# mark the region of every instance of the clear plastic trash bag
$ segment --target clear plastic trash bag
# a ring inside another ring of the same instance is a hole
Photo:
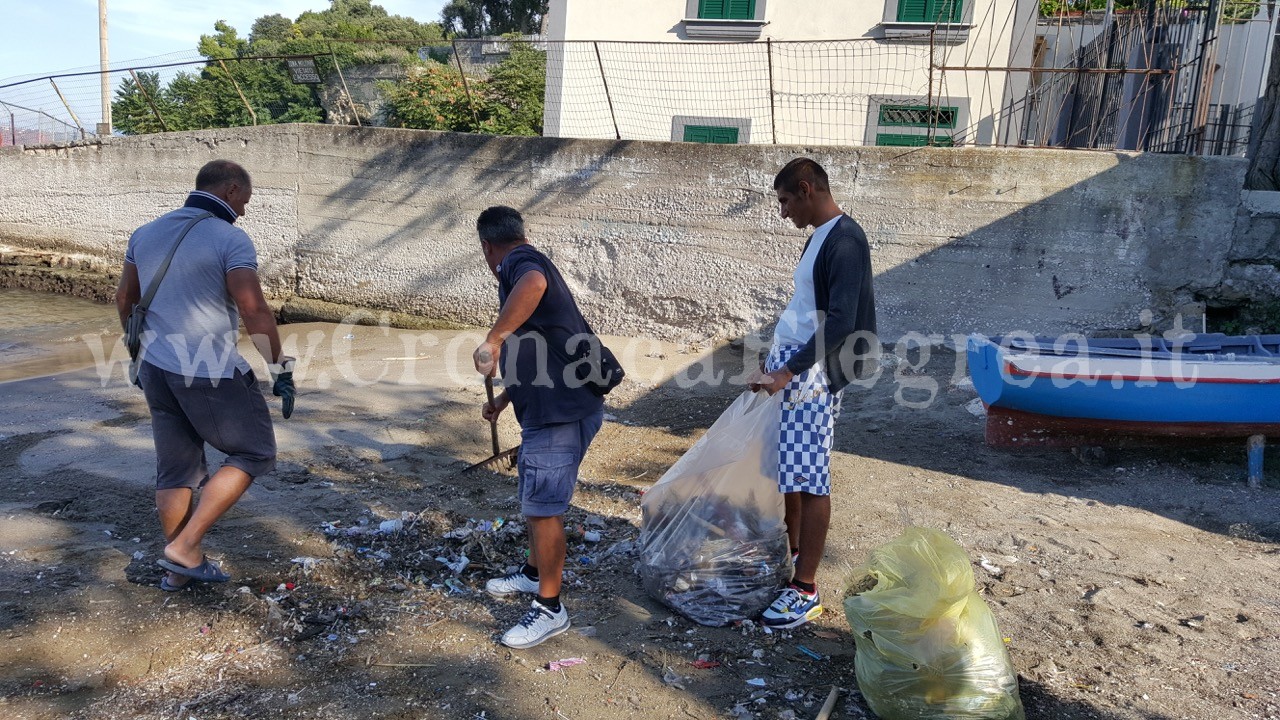
[[[844,602],[847,619],[855,635],[857,684],[872,710],[883,720],[1025,720],[1018,689],[1017,677],[993,614],[975,590],[972,567],[965,551],[946,534],[932,529],[910,528],[896,539],[874,550],[868,562],[848,576]]]
[[[643,497],[638,573],[648,594],[696,623],[715,627],[757,617],[775,598],[779,589],[791,577],[791,561],[785,522],[784,499],[778,488],[778,446],[782,398],[761,393],[743,393],[695,444],[663,476]]]

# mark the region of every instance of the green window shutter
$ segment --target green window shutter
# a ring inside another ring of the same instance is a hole
[[[684,127],[683,142],[695,142],[706,143],[710,142],[710,135],[709,128],[702,126],[691,126],[687,125]]]
[[[756,0],[699,0],[698,11],[698,19],[733,19],[752,20],[755,16],[755,8]]]
[[[924,146],[928,138],[924,135],[901,134],[887,133],[879,133],[876,137],[876,145],[881,146],[894,146],[911,147]]]
[[[930,15],[930,22],[947,23],[959,23],[962,19],[962,0],[934,0]]]
[[[962,21],[962,0],[899,0],[897,18],[899,22],[953,23]]]
[[[738,127],[719,127],[712,129],[711,138],[711,143],[728,144],[737,144],[739,135]]]
[[[926,18],[928,14],[928,5],[931,5],[930,0],[899,0],[897,19],[900,22],[927,22]]]
[[[719,144],[737,144],[739,140],[739,129],[734,127],[687,125],[684,128],[683,141],[688,142],[693,142]]]
[[[698,17],[705,19],[719,19],[725,17],[727,0],[699,0]]]
[[[876,145],[881,146],[921,147],[925,146],[948,147],[954,146],[954,141],[952,137],[943,135],[933,137],[932,141],[924,134],[879,133],[876,137]]]
[[[941,107],[936,105],[931,113],[927,105],[881,105],[879,110],[878,125],[892,127],[933,127],[953,129],[957,126],[958,108],[954,106]]]

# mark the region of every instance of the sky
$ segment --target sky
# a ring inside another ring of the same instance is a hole
[[[111,64],[181,52],[195,57],[195,49],[201,34],[212,34],[215,21],[226,20],[242,37],[248,35],[254,20],[261,16],[277,13],[293,19],[307,10],[324,10],[330,6],[326,0],[107,0],[109,52]],[[96,70],[99,66],[98,0],[0,0],[0,84],[22,76],[46,76],[69,70]],[[392,15],[405,15],[420,21],[438,21],[445,0],[374,0]],[[87,125],[97,121],[100,111],[92,83],[87,79],[77,82],[67,81],[70,103],[80,111]],[[39,104],[58,102],[43,97]]]
[[[107,0],[109,49],[111,62],[156,56],[177,51],[194,50],[200,34],[212,34],[215,21],[222,19],[234,27],[246,37],[255,18],[275,12],[293,19],[306,10],[325,10],[330,4],[325,0],[120,0]],[[0,4],[0,80],[25,75],[43,75],[71,69],[96,68],[99,62],[98,21],[98,0],[3,0]],[[391,14],[406,15],[421,21],[438,21],[444,0],[374,0]]]

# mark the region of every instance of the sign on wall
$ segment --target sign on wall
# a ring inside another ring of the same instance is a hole
[[[317,84],[322,81],[313,57],[306,57],[287,58],[286,61],[288,66],[292,81],[297,84]]]

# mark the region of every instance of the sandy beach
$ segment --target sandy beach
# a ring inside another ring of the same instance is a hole
[[[233,581],[170,594],[158,591],[160,538],[152,501],[153,451],[146,405],[117,362],[104,379],[93,357],[123,357],[111,331],[114,309],[99,305],[66,333],[5,348],[27,378],[4,382],[0,442],[0,713],[4,718],[564,718],[812,718],[833,685],[843,690],[832,718],[872,717],[854,679],[854,643],[838,596],[848,570],[911,524],[944,530],[972,559],[979,592],[995,614],[1017,671],[1027,718],[1129,720],[1280,718],[1280,461],[1274,456],[1261,490],[1246,487],[1243,446],[1115,450],[1099,456],[1059,450],[1003,451],[986,448],[974,394],[953,351],[935,347],[927,365],[890,357],[876,385],[846,393],[833,462],[833,523],[819,580],[827,611],[818,621],[790,632],[696,626],[645,595],[634,572],[640,497],[742,390],[732,385],[687,382],[707,371],[741,374],[743,350],[736,345],[610,341],[631,347],[629,378],[608,400],[608,420],[589,453],[572,510],[565,599],[575,629],[527,652],[503,649],[495,638],[524,612],[525,603],[488,598],[483,580],[518,562],[522,540],[511,472],[458,473],[489,454],[487,427],[478,414],[484,387],[469,369],[472,334],[315,323],[283,327],[300,361],[297,413],[283,422],[271,397],[281,458],[277,472],[260,479],[210,536],[206,547],[233,574]],[[518,427],[506,416],[500,426],[503,448],[518,444]],[[548,663],[571,657],[585,663],[550,671]],[[471,562],[460,574],[447,565],[465,553]]]

